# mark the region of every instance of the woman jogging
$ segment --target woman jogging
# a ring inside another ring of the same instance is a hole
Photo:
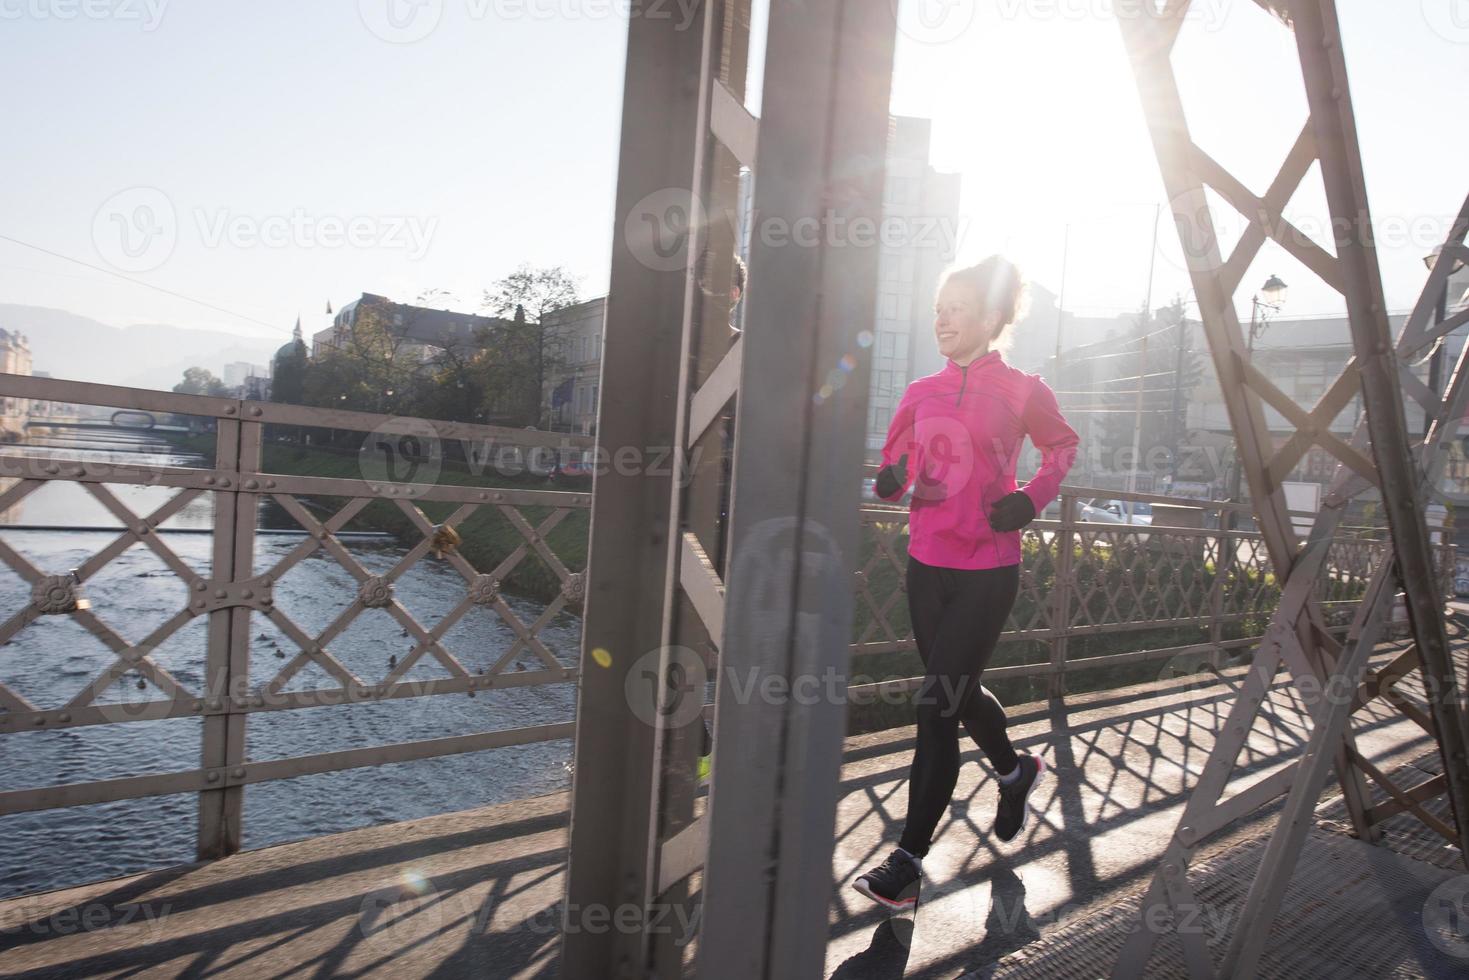
[[[1001,784],[994,833],[1004,843],[1014,840],[1025,825],[1028,798],[1046,770],[1041,757],[1017,753],[1007,736],[1005,710],[980,680],[1017,596],[1021,557],[1020,530],[1053,500],[1075,457],[1078,437],[1060,413],[1052,390],[1037,376],[1022,372],[1003,361],[999,348],[1019,311],[1024,290],[1018,268],[997,255],[974,266],[949,273],[937,297],[934,328],[939,352],[948,359],[943,369],[908,385],[889,428],[875,492],[885,500],[898,500],[911,484],[909,556],[906,579],[911,622],[925,677],[918,693],[916,746],[909,776],[907,821],[897,848],[882,864],[856,879],[855,889],[893,910],[915,906],[922,861],[956,785],[960,765],[959,724],[985,753]],[[1026,435],[1043,452],[1035,478],[1017,490],[1016,464]]]

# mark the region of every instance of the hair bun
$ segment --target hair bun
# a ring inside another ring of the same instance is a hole
[[[999,312],[1002,326],[1009,326],[1021,317],[1026,299],[1026,286],[1021,271],[1013,262],[1001,255],[995,254],[972,266],[954,270],[946,277],[946,281],[958,281],[970,285],[981,298],[984,312]]]

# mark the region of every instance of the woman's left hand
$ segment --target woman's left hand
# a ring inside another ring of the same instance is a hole
[[[1022,491],[1017,490],[1002,498],[993,505],[989,517],[989,524],[994,531],[1007,532],[1019,530],[1031,522],[1036,516],[1035,507],[1029,496]]]

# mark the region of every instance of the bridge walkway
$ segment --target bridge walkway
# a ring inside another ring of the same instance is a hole
[[[214,863],[178,867],[0,902],[0,975],[17,978],[174,976],[265,977],[328,976],[555,977],[560,928],[617,928],[616,919],[561,908],[568,797],[562,794],[333,835],[243,853]],[[837,822],[827,972],[833,978],[1059,975],[1052,966],[1027,974],[1026,960],[1136,896],[1169,837],[1227,710],[1236,676],[1197,675],[1017,707],[1011,712],[1018,743],[1044,754],[1053,772],[1036,799],[1045,810],[1010,848],[989,836],[996,788],[968,747],[954,804],[926,864],[925,899],[917,919],[891,918],[846,886],[854,873],[881,859],[897,837],[906,801],[904,781],[914,730],[898,729],[848,738]],[[1308,729],[1298,700],[1278,686],[1246,749],[1249,765],[1234,790],[1287,764],[1299,753]],[[1358,746],[1379,768],[1434,764],[1434,745],[1418,727],[1380,704],[1364,712]],[[1269,832],[1269,809],[1200,848],[1204,864]],[[1405,975],[1451,975],[1465,965],[1420,942],[1418,955],[1443,961],[1409,964]],[[1421,882],[1422,899],[1439,878],[1456,874],[1428,862],[1400,857],[1432,872]],[[1378,925],[1410,933],[1418,921],[1405,914]],[[692,936],[695,926],[670,915],[659,925]],[[1463,608],[1451,625],[1461,645],[1469,622]],[[1382,660],[1402,643],[1381,646]]]

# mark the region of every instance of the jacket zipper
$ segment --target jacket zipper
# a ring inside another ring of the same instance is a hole
[[[969,365],[966,365],[961,368],[961,386],[956,401],[956,407],[962,404],[962,397],[964,393],[967,382],[967,373]]]

